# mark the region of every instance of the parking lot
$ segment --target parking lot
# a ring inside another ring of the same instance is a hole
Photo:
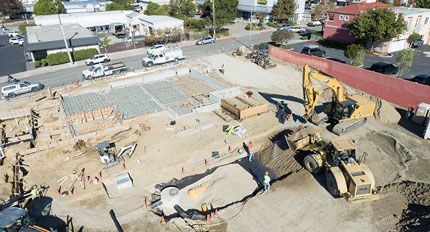
[[[428,65],[430,61],[430,48],[429,44],[424,46],[416,49],[414,49],[414,58],[412,66],[409,70],[406,70],[402,73],[401,78],[406,79],[410,79],[418,74],[423,73],[429,74]],[[365,54],[364,63],[363,68],[369,68],[373,64],[379,62],[386,62],[390,63],[395,64],[399,52],[394,52],[392,57],[382,57]],[[321,49],[326,50],[326,58],[330,58],[328,57],[339,59],[349,63],[350,60],[344,56],[344,50],[335,48],[327,47],[320,45]],[[302,43],[288,44],[293,47],[295,52],[300,52],[305,44],[311,44],[308,42],[304,42]]]
[[[0,76],[26,71],[25,63],[24,48],[23,46],[9,44],[9,35],[0,35]]]

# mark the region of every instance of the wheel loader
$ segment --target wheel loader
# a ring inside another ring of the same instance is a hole
[[[347,201],[368,200],[374,200],[379,199],[378,191],[375,188],[375,182],[373,174],[369,168],[362,162],[357,160],[356,151],[356,145],[352,140],[343,138],[332,140],[328,143],[321,139],[321,131],[315,133],[306,135],[296,140],[292,140],[286,136],[285,138],[290,149],[297,151],[302,151],[308,154],[304,157],[303,164],[306,170],[314,174],[325,173],[327,188],[330,193],[334,196],[344,197]]]

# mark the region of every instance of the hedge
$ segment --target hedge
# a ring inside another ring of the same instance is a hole
[[[67,63],[70,62],[68,56],[67,52],[58,52],[60,53],[49,54],[46,58],[47,62],[49,66]],[[95,48],[89,48],[91,49],[78,50],[74,52],[71,54],[74,59],[74,61],[77,61],[86,59],[90,58],[95,55],[98,54],[98,50]],[[43,60],[42,62],[41,66],[42,64],[43,66]]]
[[[281,26],[277,24],[272,22],[267,22],[266,25],[273,28],[278,28]]]

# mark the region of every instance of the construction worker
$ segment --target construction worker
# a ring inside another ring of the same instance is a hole
[[[220,70],[220,71],[223,75],[224,73],[224,67],[225,67],[223,63]]]
[[[270,190],[270,185],[271,177],[270,179],[268,171],[265,172],[264,181],[264,188],[265,192],[271,191]]]
[[[248,157],[249,161],[252,161],[253,153],[253,145],[251,141],[250,140],[248,147]]]

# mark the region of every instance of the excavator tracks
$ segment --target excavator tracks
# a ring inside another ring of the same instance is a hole
[[[355,119],[342,122],[339,123],[333,126],[332,131],[335,134],[339,136],[340,136],[358,128],[362,126],[366,123],[367,119],[368,118],[362,118],[358,119]]]

